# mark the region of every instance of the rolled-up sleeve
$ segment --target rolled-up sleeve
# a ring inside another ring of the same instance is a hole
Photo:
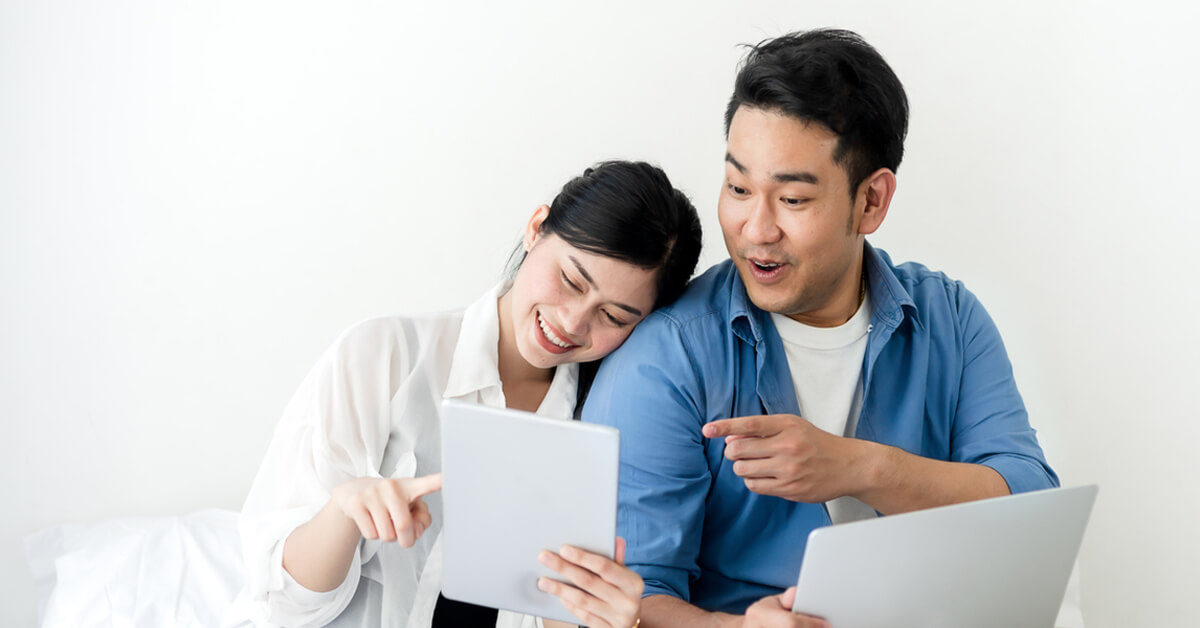
[[[239,524],[248,575],[248,591],[258,615],[270,623],[289,626],[317,626],[329,623],[347,607],[356,592],[363,561],[361,542],[343,583],[330,592],[309,591],[290,577],[282,565],[284,543],[293,530],[307,522],[327,503],[335,486],[352,478],[378,476],[379,461],[387,444],[390,427],[391,380],[396,368],[407,368],[403,349],[384,323],[369,320],[347,331],[320,359],[291,399],[275,432],[246,501]]]
[[[584,421],[616,427],[620,432],[621,448],[618,533],[626,539],[626,564],[645,579],[644,596],[666,594],[689,601],[689,579],[699,576],[698,556],[707,495],[711,481],[700,430],[703,423],[703,384],[694,361],[690,358],[677,322],[656,313],[644,321],[624,345],[605,360],[590,391],[582,416]]]
[[[1048,464],[1029,421],[1027,412],[1017,388],[1011,364],[996,326],[978,299],[960,283],[956,282],[960,328],[963,345],[963,366],[952,436],[952,460],[985,465],[997,471],[1006,481],[1012,494],[1055,487],[1059,485],[1058,477]]]

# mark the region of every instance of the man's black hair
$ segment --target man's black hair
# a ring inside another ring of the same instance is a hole
[[[854,32],[837,29],[817,29],[789,34],[752,45],[739,70],[725,116],[725,130],[727,138],[735,112],[742,106],[780,113],[803,121],[820,123],[839,136],[833,159],[847,172],[851,197],[855,196],[858,186],[879,167],[896,171],[901,162],[908,121],[908,103],[902,84],[880,54]]]

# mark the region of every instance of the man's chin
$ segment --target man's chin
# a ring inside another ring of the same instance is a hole
[[[788,314],[795,309],[793,301],[784,289],[778,288],[766,289],[760,286],[754,286],[747,284],[747,293],[751,301],[757,308],[770,313]]]

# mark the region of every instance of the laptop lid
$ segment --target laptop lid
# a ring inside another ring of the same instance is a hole
[[[1099,488],[1092,486],[1044,490],[821,528],[811,532],[798,580],[794,611],[824,618],[837,628],[876,628],[906,626],[929,628],[1052,628]]]

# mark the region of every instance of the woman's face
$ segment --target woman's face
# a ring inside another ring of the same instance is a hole
[[[548,368],[561,364],[599,360],[617,348],[630,334],[634,326],[650,312],[656,299],[656,271],[576,248],[556,235],[538,233],[549,208],[543,205],[535,213],[527,228],[524,243],[527,255],[515,278],[507,298],[517,348],[526,361],[538,368]]]

